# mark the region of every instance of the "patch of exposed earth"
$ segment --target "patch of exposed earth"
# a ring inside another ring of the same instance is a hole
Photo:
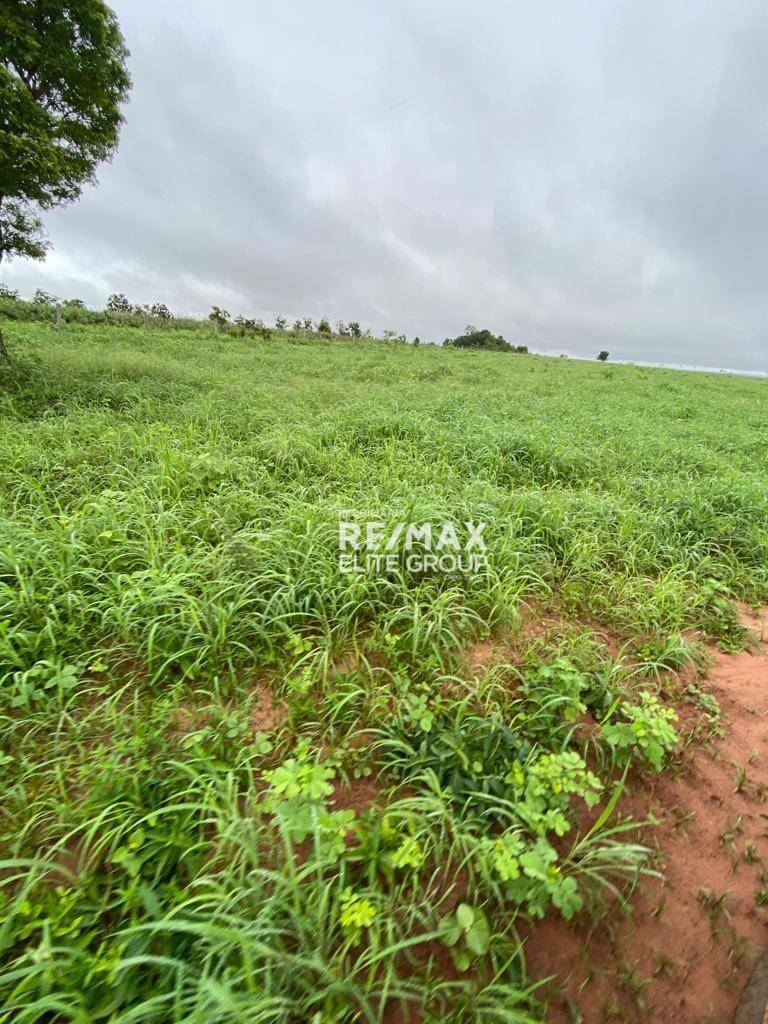
[[[601,1024],[612,1021],[624,1024],[726,1024],[731,1021],[749,970],[768,944],[768,653],[766,616],[744,615],[744,622],[756,635],[755,649],[734,654],[716,653],[708,676],[700,681],[701,690],[715,696],[721,708],[720,735],[704,746],[689,745],[679,771],[644,777],[622,802],[624,812],[641,819],[653,814],[659,823],[644,833],[643,840],[658,850],[655,866],[663,877],[644,882],[631,901],[633,910],[627,914],[617,909],[594,924],[549,918],[536,927],[526,946],[529,972],[536,978],[553,977],[541,994],[551,993],[547,1024]]]

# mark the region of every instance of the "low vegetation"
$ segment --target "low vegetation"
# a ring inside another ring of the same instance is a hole
[[[448,347],[503,352],[514,352],[520,354],[527,354],[528,348],[524,345],[513,346],[500,335],[493,335],[491,331],[487,329],[480,330],[469,324],[465,329],[464,334],[452,339],[445,339],[444,346]]]
[[[703,640],[735,650],[745,641],[732,602],[768,600],[768,515],[765,381],[746,379],[428,346],[398,346],[358,337],[346,341],[277,326],[261,333],[171,322],[150,310],[151,323],[10,321],[4,327],[14,359],[0,366],[0,756],[4,791],[0,842],[0,1021],[147,1024],[233,1022],[540,1021],[541,993],[527,973],[522,937],[545,914],[598,917],[656,863],[621,808],[623,794],[676,764],[682,692],[672,672],[703,657]],[[362,521],[486,523],[487,568],[470,576],[411,572],[401,559],[393,571],[355,576],[338,571],[338,522],[352,508]]]
[[[90,308],[79,298],[62,299],[39,288],[30,299],[23,298],[18,291],[0,283],[0,324],[3,320],[60,324],[116,325],[146,329],[158,327],[164,331],[173,329],[190,330],[208,330],[212,324],[216,331],[238,337],[258,336],[268,340],[273,330],[284,334],[288,329],[287,319],[279,313],[275,316],[274,327],[267,326],[262,319],[238,314],[233,317],[229,311],[217,305],[212,306],[207,318],[175,315],[165,303],[157,302],[140,304],[131,302],[124,293],[115,293],[109,296],[103,310]],[[316,320],[308,316],[295,320],[291,329],[292,334],[303,337],[371,338],[370,329],[363,330],[358,321],[337,321],[335,332],[324,315]],[[406,343],[406,335],[392,330],[384,331],[383,340]]]

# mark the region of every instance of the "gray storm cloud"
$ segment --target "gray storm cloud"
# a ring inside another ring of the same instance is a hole
[[[582,0],[529,4],[501,2],[266,2],[160,4],[146,0],[118,0],[115,7],[128,43],[135,85],[118,154],[79,203],[45,218],[54,249],[44,265],[20,261],[4,268],[4,280],[27,292],[38,286],[100,305],[111,291],[124,291],[135,301],[164,301],[178,311],[204,313],[213,302],[250,315],[329,315],[440,341],[472,321],[540,351],[591,355],[605,346],[618,358],[768,370],[768,8],[757,0],[729,4]]]

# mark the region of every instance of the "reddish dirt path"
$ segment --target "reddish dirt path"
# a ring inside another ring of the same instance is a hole
[[[644,883],[642,892],[633,897],[634,913],[628,918],[617,910],[592,926],[581,922],[573,927],[557,919],[543,921],[527,943],[528,968],[534,977],[554,976],[562,991],[551,999],[547,1021],[552,1024],[620,1022],[624,1024],[726,1024],[732,1019],[745,979],[758,954],[768,945],[768,642],[768,611],[759,620],[745,615],[744,621],[760,639],[755,651],[730,655],[716,652],[714,665],[700,686],[718,698],[723,735],[707,747],[690,747],[679,772],[643,778],[625,802],[625,811],[641,818],[651,811],[661,822],[642,836],[647,844],[661,847],[657,866],[665,878]]]

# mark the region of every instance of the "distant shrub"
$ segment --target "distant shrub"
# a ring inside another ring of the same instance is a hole
[[[383,331],[382,338],[386,341],[400,343],[406,343],[406,337],[404,333],[399,333],[394,330],[388,329]]]
[[[234,317],[235,332],[238,336],[242,337],[249,333],[262,337],[267,340],[271,337],[272,333],[271,329],[265,325],[261,319],[247,318],[241,315]]]
[[[89,309],[81,299],[67,299],[62,303],[61,310],[62,319],[67,323],[76,323],[80,324],[97,323],[103,323],[107,318],[104,312]],[[49,307],[44,307],[50,319],[54,317],[54,310]]]
[[[106,311],[110,312],[128,314],[132,313],[133,309],[132,305],[125,295],[121,293],[116,293],[109,296],[105,307]]]
[[[115,293],[109,296],[105,308],[106,313],[116,314],[120,317],[121,321],[132,326],[138,326],[150,319],[155,319],[167,323],[174,319],[169,308],[163,303],[156,302],[151,305],[147,304],[132,304],[123,293]]]
[[[7,289],[0,289],[0,314],[10,320],[54,323],[56,297],[48,296],[44,299],[37,293],[33,300],[20,299],[17,293]],[[62,317],[66,322],[89,323],[104,323],[106,318],[104,312],[88,309],[81,300],[66,300],[61,305]]]
[[[230,313],[227,311],[215,305],[211,307],[211,310],[207,318],[218,328],[225,326],[228,324],[230,317]]]
[[[359,322],[355,321],[350,321],[347,326],[348,333],[353,337],[357,339],[361,338],[361,327]]]
[[[287,322],[286,318],[279,314],[275,317],[275,328],[279,331],[284,331],[287,327]]]
[[[332,333],[329,321],[326,317],[322,317],[319,321],[317,325],[317,331],[322,334],[326,334],[330,335]]]
[[[468,324],[464,334],[452,339],[446,339],[444,347],[475,349],[480,350],[527,353],[527,346],[513,346],[504,339],[502,335],[495,336],[488,329],[479,330]]]
[[[27,301],[19,298],[18,293],[6,288],[0,292],[0,314],[10,320],[18,320],[41,321],[52,320],[54,316],[53,308],[46,304]]]
[[[597,356],[597,360],[604,362],[608,360],[609,356],[609,352],[605,350],[601,350]]]

